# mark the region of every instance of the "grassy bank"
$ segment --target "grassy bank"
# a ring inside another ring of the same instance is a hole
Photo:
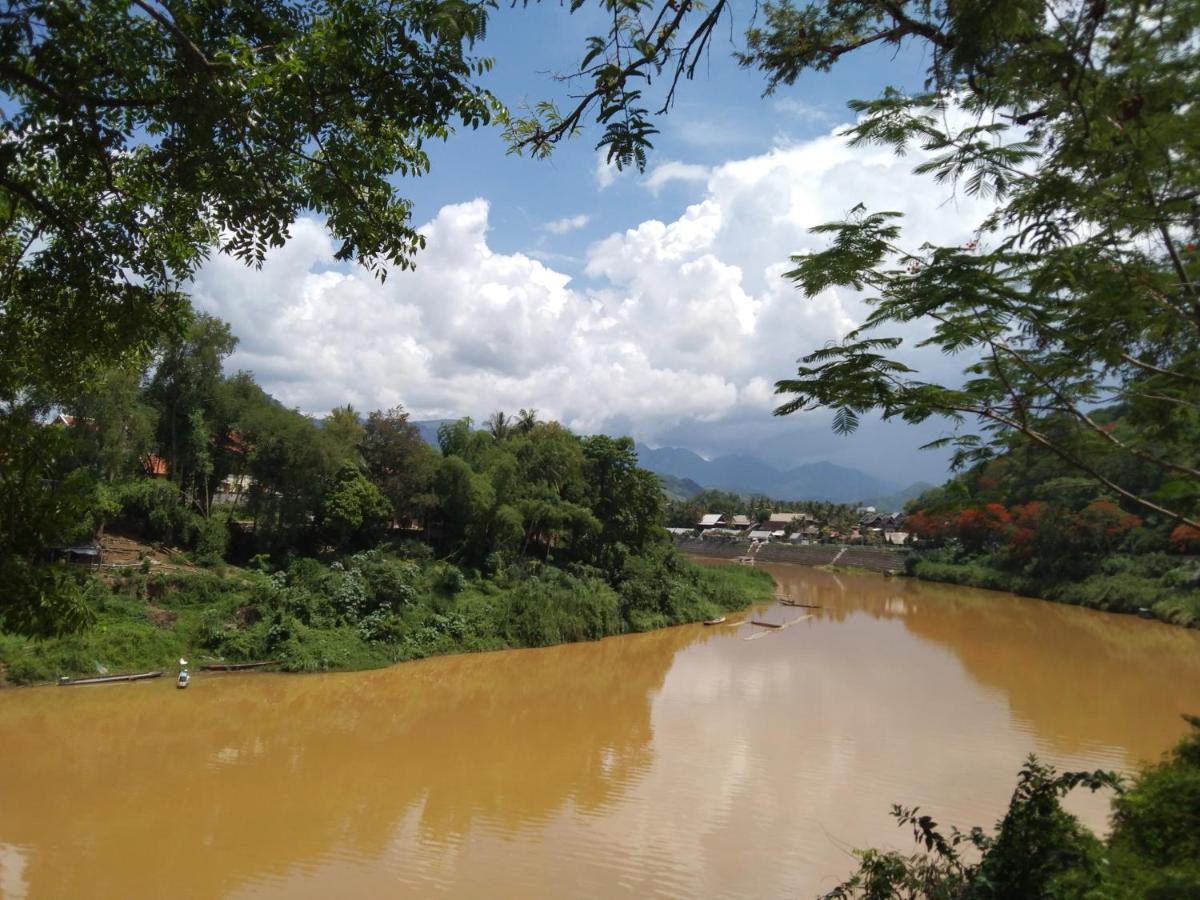
[[[950,549],[911,556],[908,562],[908,574],[926,580],[1011,592],[1021,595],[1113,612],[1134,613],[1145,610],[1161,621],[1191,627],[1200,627],[1200,571],[1191,563],[1164,554],[1112,555],[1098,562],[1091,571],[1069,578],[1059,577],[1053,572],[1014,571],[987,554],[966,556]]]
[[[9,683],[35,683],[63,676],[172,667],[181,655],[193,661],[279,659],[291,672],[370,668],[438,654],[552,645],[697,621],[773,596],[773,582],[765,572],[739,567],[698,567],[669,552],[631,559],[614,588],[596,570],[581,566],[566,570],[528,562],[485,576],[452,565],[370,551],[328,565],[301,558],[285,570],[271,573],[242,569],[165,573],[129,572],[105,582],[93,579],[87,587],[96,621],[81,634],[38,640],[0,633],[0,666]]]

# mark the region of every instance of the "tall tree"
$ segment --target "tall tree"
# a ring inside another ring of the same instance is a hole
[[[508,416],[502,410],[498,410],[484,421],[484,428],[497,440],[503,440],[509,436],[513,429],[514,423],[513,417]]]
[[[359,447],[369,477],[391,503],[395,515],[401,522],[422,518],[432,503],[431,486],[438,455],[423,439],[418,428],[409,421],[409,415],[401,406],[385,411],[374,411],[368,417]]]
[[[198,314],[181,337],[169,340],[159,355],[147,395],[159,410],[158,440],[169,468],[169,476],[203,512],[207,512],[211,486],[215,472],[214,447],[222,432],[217,417],[223,360],[235,349],[237,341],[227,324],[206,314]]]
[[[357,411],[348,403],[345,407],[335,407],[322,422],[322,437],[329,446],[332,453],[342,462],[356,465],[360,464],[360,445],[367,434]]]
[[[649,544],[662,525],[664,500],[660,482],[656,475],[638,467],[634,441],[630,437],[612,438],[601,434],[582,439],[582,445],[586,463],[585,472],[590,496],[589,506],[603,527],[597,538],[596,562],[611,572],[619,572],[629,555],[639,553]]]
[[[863,326],[838,343],[807,356],[796,375],[776,385],[788,398],[777,413],[830,407],[835,430],[848,434],[868,411],[913,422],[944,416],[957,427],[949,442],[961,463],[996,453],[1010,436],[1062,459],[1135,507],[1196,525],[1200,517],[1200,253],[1200,106],[1189,100],[1200,93],[1200,6],[1190,0],[1131,0],[995,3],[984,0],[851,0],[806,4],[767,2],[761,20],[750,23],[740,61],[765,73],[768,92],[792,84],[806,71],[824,71],[867,45],[918,44],[928,61],[927,90],[913,94],[886,88],[878,99],[851,103],[859,119],[847,133],[852,143],[921,147],[932,157],[916,170],[968,193],[995,197],[997,207],[966,246],[915,246],[904,240],[897,213],[858,207],[847,219],[814,229],[830,238],[829,249],[796,257],[788,275],[808,297],[834,286],[866,290],[874,310]],[[544,154],[594,114],[605,128],[601,143],[617,166],[644,165],[655,127],[642,90],[656,75],[664,85],[659,113],[670,107],[680,81],[692,77],[723,17],[733,15],[728,0],[702,7],[673,0],[606,0],[612,28],[590,39],[578,75],[584,88],[565,112],[547,103],[508,127],[514,147]],[[961,379],[939,384],[906,365],[895,329],[916,321],[928,323],[926,344],[968,360]],[[1151,484],[1124,479],[1113,458],[1145,463],[1160,474]],[[1094,414],[1105,404],[1119,404],[1128,429],[1113,428]]]
[[[515,418],[514,427],[517,432],[522,434],[526,434],[533,430],[539,423],[536,409],[529,409],[521,408]]]

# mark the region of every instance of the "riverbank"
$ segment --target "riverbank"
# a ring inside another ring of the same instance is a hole
[[[1029,574],[1000,567],[988,556],[960,557],[949,551],[935,551],[927,554],[914,554],[908,564],[908,574],[924,580],[1010,592],[1018,595],[1117,613],[1135,614],[1190,628],[1200,627],[1200,570],[1184,561],[1161,554],[1149,554],[1138,556],[1113,554],[1100,562],[1093,573],[1082,579],[1059,579],[1050,574]]]
[[[1135,614],[1186,627],[1200,627],[1200,570],[1187,560],[1162,554],[1126,555],[1114,554],[1099,563],[1096,571],[1082,579],[1059,579],[1046,575],[1029,575],[998,566],[988,555],[962,556],[951,550],[915,551],[833,545],[792,546],[784,544],[765,544],[753,554],[757,562],[780,562],[850,571],[907,575],[922,580],[1006,592],[1021,596],[1118,613]],[[680,551],[699,556],[730,560],[749,554],[749,543],[685,540],[675,545]]]
[[[749,568],[695,566],[672,552],[632,561],[615,589],[593,569],[573,567],[572,571],[531,563],[483,576],[443,562],[422,561],[371,551],[328,565],[302,558],[283,571],[269,573],[232,567],[211,571],[142,572],[134,570],[89,582],[87,590],[96,621],[82,633],[40,640],[0,633],[0,683],[25,684],[51,681],[60,676],[172,668],[181,656],[194,662],[280,659],[288,672],[369,669],[427,656],[577,642],[703,620],[773,596],[771,576]]]

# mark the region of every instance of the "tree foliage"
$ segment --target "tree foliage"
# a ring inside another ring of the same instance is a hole
[[[411,204],[392,186],[393,175],[417,175],[428,169],[427,141],[445,137],[456,123],[478,128],[499,112],[498,104],[474,82],[491,64],[471,51],[485,29],[490,3],[465,0],[318,0],[314,2],[106,2],[15,0],[0,13],[0,92],[5,110],[0,168],[0,398],[10,399],[30,384],[66,385],[80,382],[95,361],[108,365],[117,354],[148,350],[160,329],[178,327],[187,305],[179,288],[215,247],[250,264],[261,264],[269,248],[282,246],[297,215],[308,209],[319,213],[338,242],[337,259],[357,260],[381,276],[386,265],[407,266],[424,240],[410,222]]]
[[[860,868],[851,878],[825,896],[830,900],[901,898],[905,900],[993,900],[1034,897],[1101,898],[1193,897],[1200,889],[1200,731],[1192,730],[1163,761],[1143,771],[1131,787],[1118,777],[1109,772],[1059,772],[1031,757],[1021,769],[1007,812],[992,835],[977,827],[966,833],[953,829],[945,835],[933,819],[916,808],[895,807],[893,813],[902,826],[910,827],[920,850],[909,857],[895,851],[859,850]],[[1077,788],[1113,790],[1113,831],[1103,843],[1061,807],[1060,798]],[[1194,729],[1200,727],[1200,719],[1184,716]]]

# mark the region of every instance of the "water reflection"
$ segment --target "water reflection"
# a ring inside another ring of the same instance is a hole
[[[1047,747],[1068,754],[1099,745],[1122,747],[1136,760],[1154,759],[1185,731],[1179,713],[1200,711],[1200,633],[1134,617],[1099,612],[1010,595],[906,579],[831,574],[783,564],[770,569],[785,592],[825,606],[815,613],[836,622],[861,612],[879,620],[901,620],[908,631],[952,650],[976,682],[1004,693],[1012,711]]]
[[[193,896],[222,896],[246,880],[286,874],[294,862],[319,860],[341,845],[364,857],[384,856],[399,822],[408,820],[425,853],[450,853],[473,828],[509,835],[544,828],[566,805],[598,816],[645,770],[652,752],[651,700],[681,646],[713,637],[687,628],[564,648],[447,658],[375,672],[313,677],[200,676],[185,694],[158,683],[85,691],[42,689],[7,693],[0,701],[0,736],[7,764],[0,768],[0,842],[33,849],[23,875],[44,896],[152,896],[169,885]]]
[[[1177,711],[1200,708],[1200,635],[1165,626],[979,591],[770,565],[784,593],[822,606],[810,620],[750,642],[753,626],[682,628],[582,645],[432,660],[376,672],[321,676],[199,676],[186,693],[155,683],[67,691],[53,688],[0,693],[0,893],[5,896],[184,897],[343,896],[803,896],[831,886],[853,866],[848,849],[868,845],[907,846],[886,813],[894,801],[922,805],[947,824],[988,824],[1001,814],[1021,760],[1031,750],[1069,767],[1125,766],[1162,752],[1183,730]],[[1075,807],[1095,827],[1105,823],[1106,798],[1093,796]],[[802,611],[776,608],[762,614],[780,622]]]

